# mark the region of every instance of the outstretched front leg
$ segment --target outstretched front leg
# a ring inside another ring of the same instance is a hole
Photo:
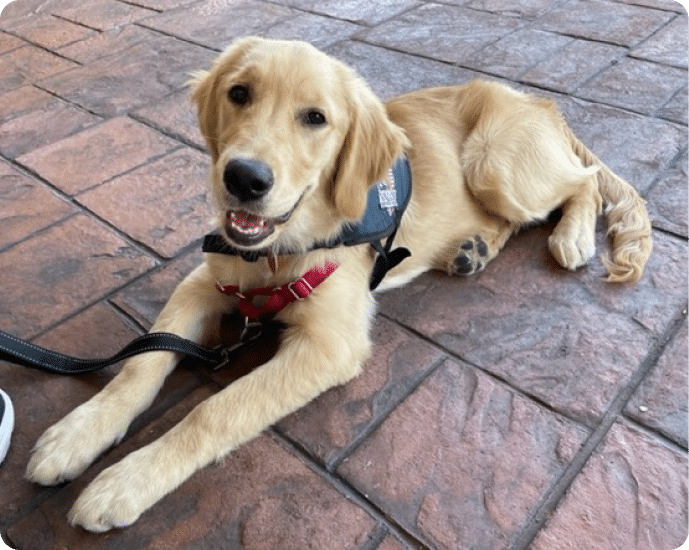
[[[166,377],[179,361],[179,355],[169,352],[151,352],[134,357],[127,361],[120,372],[103,390],[46,431],[37,442],[27,468],[27,479],[49,486],[77,477],[104,451],[123,437],[133,419],[150,405],[160,389]],[[150,332],[169,332],[203,344],[218,329],[220,316],[225,309],[232,307],[231,299],[218,294],[207,267],[204,263],[185,278],[175,291],[152,328]]]
[[[364,288],[367,305],[348,302],[348,307],[343,307],[337,298],[324,299],[319,289],[306,300],[290,306],[290,322],[297,322],[286,330],[277,355],[270,361],[197,406],[185,419],[155,442],[131,454],[120,462],[103,471],[81,494],[70,513],[70,521],[97,532],[131,524],[146,510],[199,469],[223,456],[260,433],[263,429],[302,406],[328,388],[345,382],[357,374],[364,359],[368,356],[370,345],[368,331],[373,308],[370,296]],[[332,307],[322,307],[327,302]]]

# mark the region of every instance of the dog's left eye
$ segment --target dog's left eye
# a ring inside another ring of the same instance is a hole
[[[325,115],[319,110],[315,109],[311,109],[304,112],[301,117],[302,123],[309,126],[316,126],[316,127],[325,125],[327,122]]]

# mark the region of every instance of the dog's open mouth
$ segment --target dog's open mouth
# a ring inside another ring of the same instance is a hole
[[[235,244],[246,246],[250,246],[258,244],[264,240],[274,232],[276,224],[281,223],[284,216],[280,218],[266,218],[244,211],[229,211],[227,215],[225,228],[228,236]]]
[[[305,191],[290,210],[281,216],[274,218],[263,217],[243,210],[231,210],[227,212],[226,217],[225,230],[228,238],[236,245],[249,247],[258,245],[272,234],[277,226],[286,223],[290,218],[300,203],[307,191]]]

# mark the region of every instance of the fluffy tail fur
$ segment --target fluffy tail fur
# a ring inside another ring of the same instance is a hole
[[[602,162],[567,128],[568,136],[573,150],[586,165],[596,165],[601,168],[597,173],[598,188],[603,199],[608,225],[608,234],[612,240],[612,253],[611,257],[606,254],[601,258],[609,274],[608,282],[634,282],[639,280],[652,249],[651,224],[644,201],[632,186],[614,173]]]

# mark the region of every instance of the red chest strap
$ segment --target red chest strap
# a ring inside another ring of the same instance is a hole
[[[296,280],[279,287],[264,287],[241,291],[237,285],[224,285],[216,284],[217,289],[224,294],[235,296],[239,298],[239,308],[242,314],[251,319],[257,319],[265,313],[277,313],[292,302],[308,297],[314,289],[328,278],[340,265],[327,260],[323,265],[309,270]],[[266,300],[262,306],[256,306],[252,301],[255,296],[266,296]]]

